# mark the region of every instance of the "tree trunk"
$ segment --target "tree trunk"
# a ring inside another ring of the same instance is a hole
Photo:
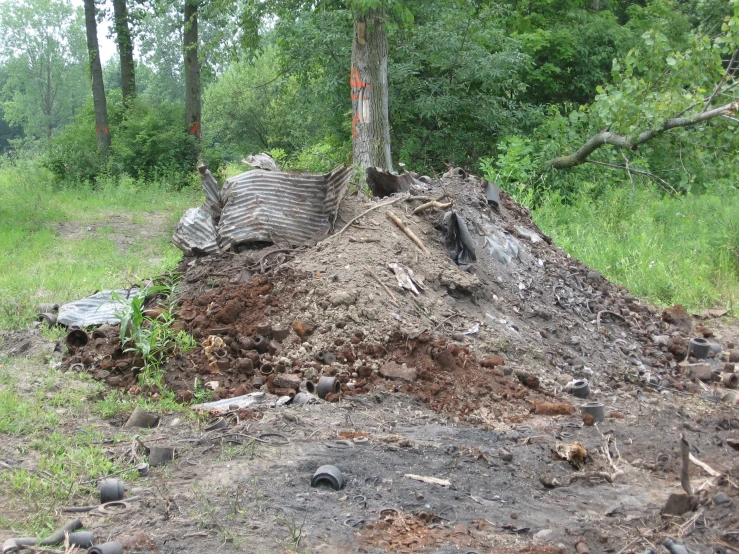
[[[352,54],[351,84],[352,106],[353,164],[364,182],[366,169],[370,167],[377,167],[388,171],[392,170],[388,108],[388,38],[384,27],[385,17],[384,10],[376,10],[370,9],[364,14],[354,13],[354,32]]]
[[[116,39],[120,60],[123,103],[127,105],[129,101],[136,94],[135,71],[133,52],[133,42],[129,26],[126,0],[113,0]]]
[[[84,0],[85,19],[88,51],[89,57],[91,78],[98,150],[105,153],[111,145],[111,140],[108,123],[107,109],[102,70],[100,59],[97,35],[96,8],[94,0]]]
[[[195,136],[199,145],[201,136],[201,93],[200,62],[198,56],[198,9],[197,0],[185,0],[184,13],[184,51],[186,98],[186,125],[189,133]]]

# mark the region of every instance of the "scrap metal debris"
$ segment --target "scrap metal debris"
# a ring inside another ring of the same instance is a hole
[[[118,324],[122,315],[135,298],[141,294],[141,290],[137,288],[125,289],[101,291],[80,300],[61,305],[57,317],[57,323],[69,327],[84,327],[107,324]]]
[[[213,202],[213,178],[207,168],[201,171],[206,200],[201,207],[188,210],[180,221],[173,236],[173,243],[187,255],[212,254],[233,249],[242,245],[265,243],[284,244],[292,246],[306,244],[326,234],[332,227],[352,169],[342,165],[324,175],[289,173],[263,169],[252,170],[226,180],[218,195],[218,202]]]

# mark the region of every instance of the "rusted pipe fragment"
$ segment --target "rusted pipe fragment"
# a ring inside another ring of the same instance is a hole
[[[80,529],[84,526],[78,518],[69,522],[64,526],[56,531],[55,532],[38,543],[38,546],[49,546],[61,543],[64,541],[66,533],[70,533]]]
[[[340,384],[335,377],[322,376],[319,380],[318,384],[316,388],[316,393],[321,399],[325,399],[326,395],[330,393],[338,393],[340,390]]]
[[[55,314],[47,312],[37,314],[37,321],[42,323],[46,323],[50,327],[54,326],[57,322],[57,318]]]
[[[254,346],[258,353],[264,353],[267,351],[269,344],[267,339],[263,336],[257,336],[254,340]]]
[[[123,481],[116,479],[104,479],[99,483],[100,499],[101,504],[108,502],[121,500],[124,496],[125,488]]]
[[[71,351],[84,346],[89,342],[89,338],[87,334],[84,330],[80,329],[72,329],[67,335],[65,340],[66,344]]]
[[[739,385],[739,375],[736,373],[723,373],[722,376],[723,385],[727,388],[732,389],[736,389]]]
[[[156,427],[159,421],[159,416],[145,411],[137,406],[134,410],[124,426],[125,427],[129,427],[152,428]]]
[[[85,548],[89,548],[93,546],[94,542],[94,531],[80,531],[69,534],[69,545],[75,547]]]
[[[174,448],[170,447],[165,447],[155,446],[151,447],[149,455],[149,465],[153,467],[166,464],[173,460],[174,454]]]

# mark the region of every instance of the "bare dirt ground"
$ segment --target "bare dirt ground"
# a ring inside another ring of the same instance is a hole
[[[111,214],[107,216],[104,222],[92,223],[86,223],[74,221],[61,222],[54,226],[54,230],[61,238],[76,240],[107,233],[121,252],[127,252],[135,243],[143,238],[149,238],[164,237],[169,231],[169,214],[154,212],[140,214],[140,222],[135,221],[131,214]]]
[[[370,212],[343,233],[307,249],[284,246],[183,260],[178,324],[192,333],[201,347],[167,364],[166,383],[183,401],[191,400],[199,382],[214,389],[214,397],[227,399],[262,390],[265,404],[230,414],[226,429],[213,431],[177,414],[164,417],[155,431],[135,442],[136,433],[120,427],[126,417],[96,423],[111,438],[110,457],[135,465],[143,459],[145,446],[164,444],[176,447],[176,459],[135,484],[144,489],[127,512],[84,520],[88,526],[125,544],[128,552],[479,552],[573,552],[581,540],[591,552],[640,553],[651,547],[661,553],[664,538],[678,540],[701,553],[739,551],[738,468],[739,411],[720,375],[732,369],[739,337],[737,324],[704,313],[702,320],[676,308],[661,313],[568,256],[537,229],[527,212],[503,193],[499,211],[488,206],[476,179],[447,178],[429,188],[428,197],[449,196],[475,239],[477,260],[468,267],[455,265],[449,253],[455,249],[438,226],[441,213],[411,213],[423,200],[400,201]],[[64,357],[63,368],[83,369],[110,386],[138,394],[137,359],[120,351],[116,332]],[[679,435],[683,432],[697,461],[688,467],[697,505],[680,515],[662,513],[669,495],[681,493]],[[310,404],[289,404],[295,393],[329,375],[337,378],[340,390]],[[347,482],[341,491],[309,486],[314,471],[326,463],[341,469]],[[686,356],[689,337],[702,336],[723,348],[703,362]],[[376,204],[354,197],[344,200],[337,228]],[[430,251],[421,251],[385,216],[388,209],[410,226]],[[594,424],[580,413],[583,404],[596,400],[604,404],[606,420]],[[589,379],[591,398],[578,399],[568,391],[574,379]],[[417,294],[398,285],[411,271]],[[17,337],[4,340],[19,355]]]

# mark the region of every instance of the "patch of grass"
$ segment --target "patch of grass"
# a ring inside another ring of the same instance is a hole
[[[124,287],[143,278],[159,274],[174,266],[180,258],[180,252],[170,242],[171,232],[185,209],[199,203],[200,192],[194,189],[174,190],[157,183],[145,183],[126,178],[102,182],[95,189],[82,185],[72,189],[61,189],[53,187],[51,175],[35,160],[21,160],[12,163],[0,158],[0,268],[0,329],[19,328],[33,319],[35,306],[42,302],[60,303],[78,299],[101,289]],[[117,231],[85,234],[86,225],[102,223],[115,230],[116,223],[145,224],[154,219],[165,225],[164,235],[132,237],[133,243],[123,246],[117,243]],[[61,236],[55,227],[62,223],[73,224],[81,231],[70,238]]]
[[[123,413],[131,413],[137,406],[147,411],[157,413],[164,413],[181,412],[189,417],[194,415],[187,407],[177,403],[172,395],[165,395],[158,397],[151,397],[135,395],[116,390],[111,390],[102,398],[93,403],[93,411],[106,419],[110,418]]]
[[[134,396],[112,391],[100,399],[104,386],[83,373],[61,373],[38,360],[3,358],[0,362],[0,449],[3,459],[10,462],[11,468],[0,467],[0,512],[4,517],[0,522],[0,527],[35,536],[44,536],[58,527],[64,518],[59,516],[59,507],[66,505],[96,504],[97,500],[97,485],[94,480],[120,471],[119,477],[129,483],[139,478],[137,472],[110,456],[104,434],[95,425],[78,423],[96,414],[108,417],[131,411],[138,405],[151,412],[178,411],[188,418],[192,412],[168,398],[153,399]],[[130,436],[118,435],[111,437],[114,442],[131,441]]]
[[[717,306],[734,309],[739,293],[739,191],[731,187],[716,188],[701,195],[691,195],[681,199],[665,198],[651,190],[610,187],[595,200],[585,191],[574,205],[566,206],[555,197],[550,197],[534,214],[534,219],[544,232],[551,235],[560,247],[616,283],[625,285],[632,293],[661,306],[680,303],[693,310]]]

